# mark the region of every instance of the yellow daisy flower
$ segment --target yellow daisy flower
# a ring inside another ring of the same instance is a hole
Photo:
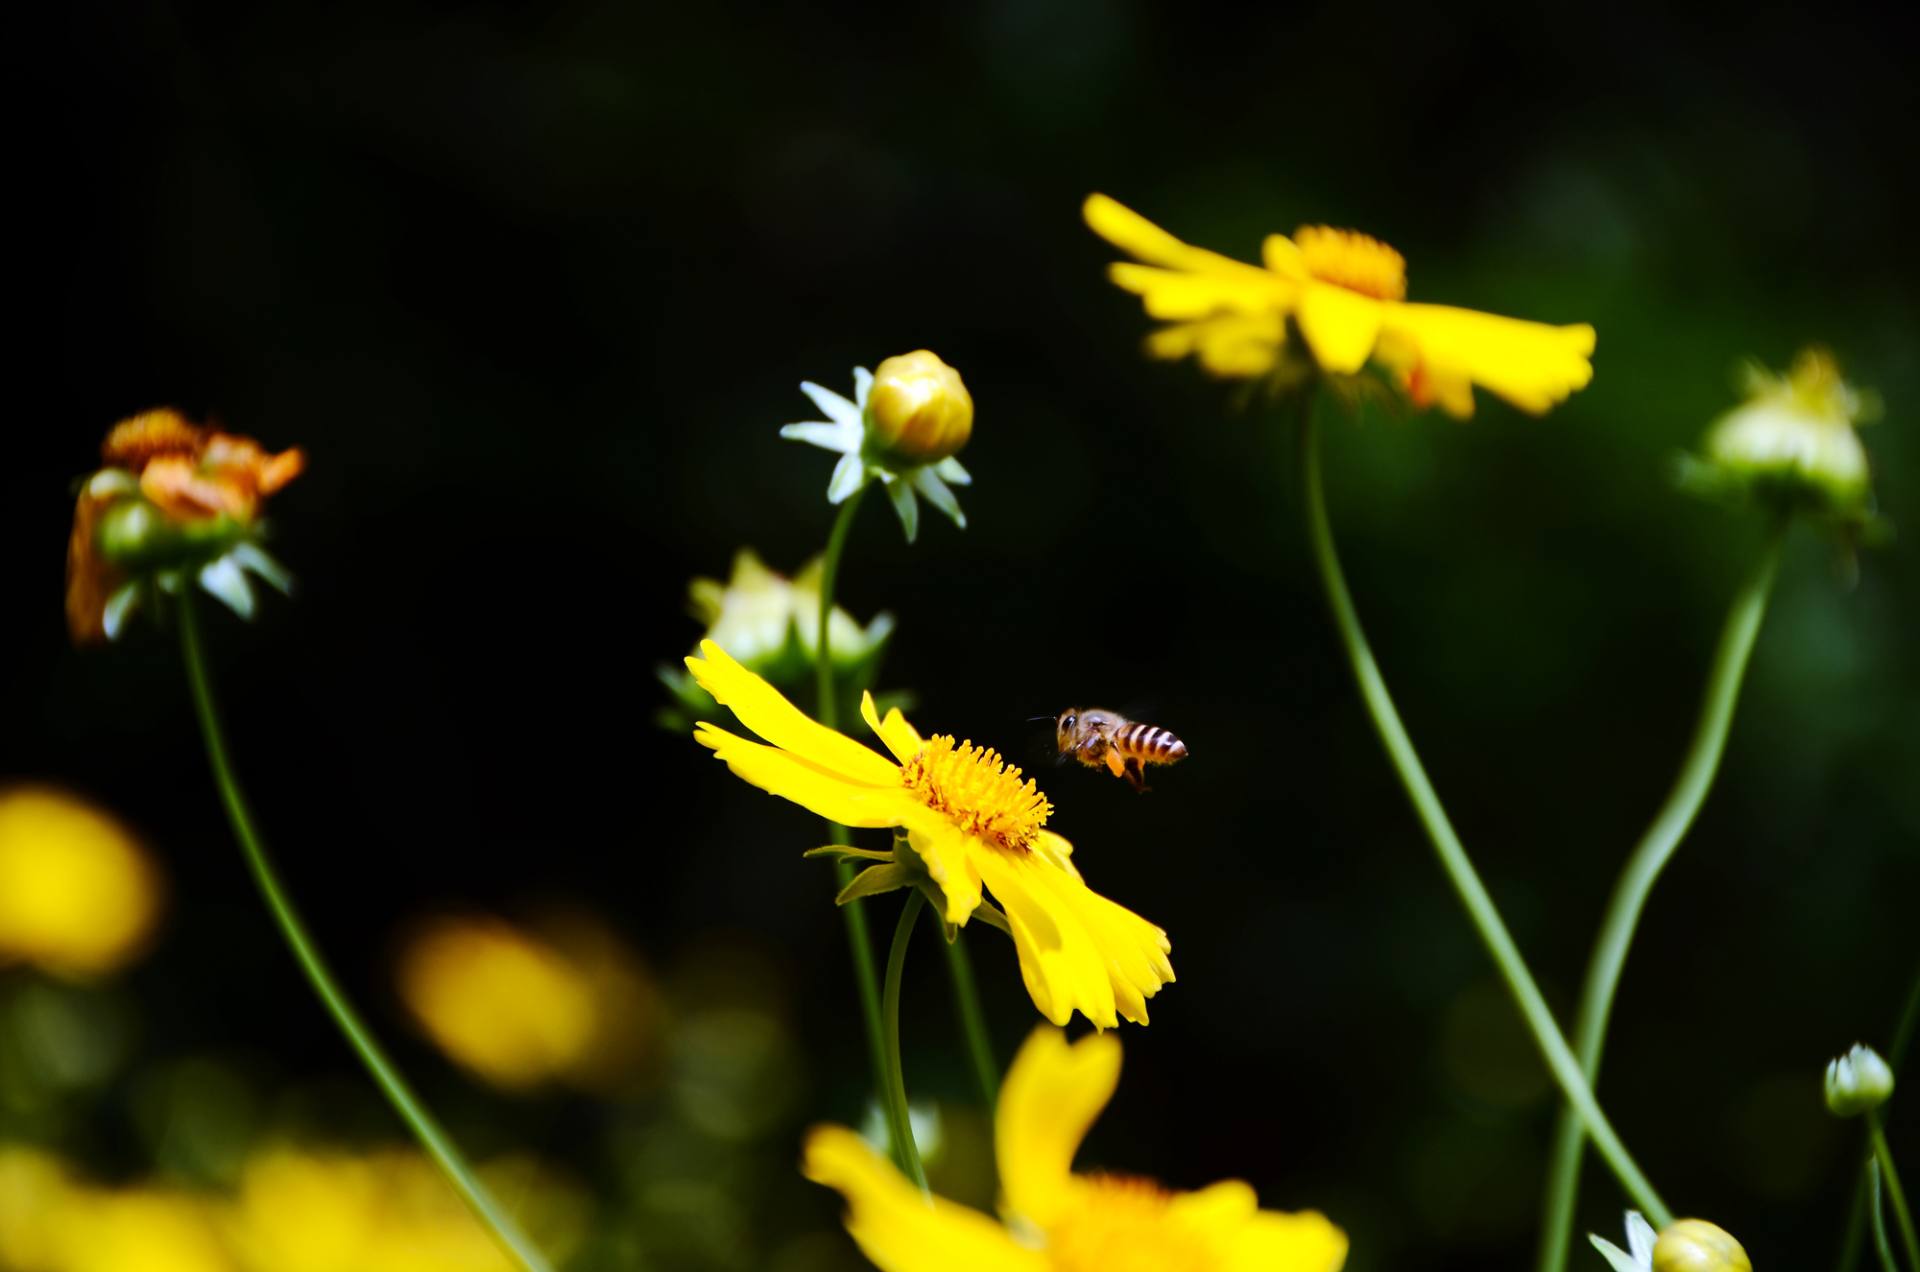
[[[1337,375],[1355,374],[1370,360],[1383,367],[1418,406],[1435,404],[1459,419],[1472,415],[1474,384],[1533,414],[1542,413],[1591,381],[1595,330],[1588,324],[1553,326],[1452,307],[1406,302],[1405,261],[1398,252],[1365,234],[1322,226],[1303,227],[1291,238],[1276,234],[1266,237],[1259,267],[1186,244],[1107,196],[1094,193],[1084,204],[1084,218],[1094,231],[1142,263],[1117,262],[1108,269],[1115,284],[1140,296],[1148,315],[1171,323],[1151,334],[1147,346],[1150,355],[1171,360],[1193,355],[1210,374],[1237,378],[1263,376],[1278,367],[1292,322],[1319,368]]]
[[[1321,1214],[1262,1211],[1251,1186],[1227,1180],[1194,1192],[1167,1191],[1148,1179],[1102,1174],[1074,1174],[1070,1167],[1081,1141],[1116,1089],[1121,1059],[1118,1038],[1093,1034],[1070,1046],[1058,1030],[1042,1027],[1029,1037],[1009,1071],[996,1112],[996,1152],[1003,1189],[1005,1226],[968,1207],[923,1194],[852,1131],[834,1125],[815,1128],[806,1144],[803,1169],[810,1179],[840,1191],[849,1202],[848,1229],[869,1259],[884,1272],[1236,1272],[1338,1272],[1347,1252],[1347,1237]]]
[[[947,923],[962,927],[984,903],[983,885],[1003,907],[1026,986],[1042,1016],[1064,1025],[1076,1009],[1099,1028],[1114,1027],[1118,1017],[1146,1024],[1146,1000],[1174,978],[1165,931],[1089,889],[1071,860],[1070,842],[1043,827],[1053,808],[1033,783],[991,751],[941,734],[924,740],[896,708],[880,719],[870,694],[863,695],[862,716],[894,757],[893,761],[808,717],[712,641],[701,642],[702,656],[685,660],[697,682],[767,744],[752,741],[703,721],[694,736],[742,779],[844,826],[901,829],[934,887]]]

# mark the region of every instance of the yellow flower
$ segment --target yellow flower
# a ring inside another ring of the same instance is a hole
[[[108,814],[68,794],[49,787],[23,786],[0,791],[0,964],[24,960],[61,976],[94,976],[113,971],[142,952],[159,915],[162,890],[158,873],[133,833]]]
[[[1114,263],[1108,271],[1116,285],[1141,296],[1147,315],[1172,323],[1149,336],[1148,352],[1163,359],[1196,356],[1206,370],[1222,377],[1255,377],[1276,370],[1293,324],[1316,364],[1327,373],[1350,376],[1371,360],[1386,369],[1416,405],[1436,404],[1458,419],[1472,415],[1476,384],[1530,413],[1541,414],[1590,381],[1595,334],[1591,325],[1552,326],[1452,307],[1406,302],[1405,261],[1397,251],[1364,234],[1321,226],[1302,227],[1294,236],[1268,235],[1260,267],[1187,245],[1105,195],[1094,194],[1084,203],[1084,217],[1094,231],[1142,263]]]
[[[880,719],[870,695],[863,696],[862,715],[898,763],[809,718],[710,640],[686,664],[700,685],[769,746],[702,722],[694,735],[741,779],[851,828],[900,828],[939,892],[946,922],[963,926],[983,902],[983,885],[1004,908],[1026,986],[1042,1016],[1063,1025],[1077,1009],[1098,1027],[1113,1027],[1119,1017],[1146,1024],[1146,1000],[1174,978],[1165,931],[1089,889],[1071,860],[1069,841],[1044,828],[1052,807],[1033,784],[994,753],[942,734],[924,740],[896,708]]]
[[[236,1266],[220,1239],[214,1208],[205,1197],[152,1186],[103,1189],[81,1183],[57,1159],[32,1149],[0,1144],[0,1266],[18,1272],[236,1272]]]
[[[442,917],[423,923],[406,941],[399,956],[398,982],[401,998],[424,1031],[451,1058],[498,1087],[524,1090],[559,1078],[597,1088],[618,1088],[632,1083],[637,1062],[648,1044],[657,1006],[652,985],[625,947],[598,923],[576,914],[555,923],[551,938],[487,917]]]
[[[1006,1227],[967,1207],[924,1195],[850,1130],[834,1126],[816,1127],[807,1140],[803,1168],[809,1178],[840,1191],[849,1201],[848,1229],[864,1252],[884,1272],[1295,1272],[1336,1272],[1345,1261],[1346,1236],[1321,1214],[1262,1211],[1252,1187],[1230,1180],[1193,1192],[1168,1191],[1149,1180],[1126,1176],[1072,1173],[1072,1161],[1084,1136],[1116,1089],[1122,1053],[1117,1037],[1093,1034],[1070,1046],[1061,1032],[1042,1026],[1031,1035],[1008,1072],[996,1113],[995,1138]]]

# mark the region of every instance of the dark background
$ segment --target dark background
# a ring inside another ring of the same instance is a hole
[[[1548,994],[1568,1010],[1611,882],[1678,765],[1723,609],[1759,544],[1758,517],[1692,502],[1670,484],[1669,463],[1732,399],[1732,365],[1825,341],[1888,408],[1868,435],[1882,508],[1909,537],[1859,560],[1796,531],[1716,792],[1655,896],[1623,986],[1601,1094],[1625,1138],[1675,1207],[1728,1225],[1765,1268],[1817,1266],[1836,1242],[1859,1141],[1819,1104],[1821,1066],[1857,1037],[1884,1045],[1914,971],[1920,796],[1915,346],[1913,99],[1904,41],[1831,9],[1685,23],[1642,9],[1348,5],[1224,14],[1190,6],[1012,1],[924,12],[608,5],[282,10],[75,6],[42,68],[47,241],[15,246],[57,282],[16,379],[40,405],[8,427],[0,774],[64,781],[115,807],[149,834],[174,883],[169,932],[128,983],[143,1019],[132,1068],[207,1049],[243,1055],[260,1085],[361,1100],[354,1071],[265,924],[217,813],[170,638],[148,626],[110,652],[68,649],[58,599],[72,488],[113,420],[164,402],[311,455],[310,472],[274,504],[276,547],[303,587],[254,624],[208,623],[242,771],[293,885],[345,976],[468,1142],[529,1147],[590,1183],[608,1216],[632,1211],[603,1109],[577,1096],[516,1100],[477,1089],[405,1032],[389,987],[392,936],[423,910],[588,900],[680,984],[714,941],[753,955],[805,1058],[806,1086],[757,1159],[784,1181],[806,1120],[857,1116],[865,1053],[811,818],[746,790],[686,739],[654,730],[655,667],[692,644],[683,589],[748,544],[788,571],[825,542],[830,456],[777,439],[777,425],[815,414],[794,386],[927,345],[962,370],[978,404],[964,534],[934,516],[910,549],[878,500],[855,527],[841,599],[900,619],[883,682],[918,692],[917,721],[1034,757],[1033,715],[1074,701],[1133,706],[1186,737],[1196,757],[1139,799],[1093,772],[1041,772],[1092,884],[1169,928],[1180,978],[1126,1040],[1128,1075],[1082,1160],[1189,1185],[1243,1175],[1270,1205],[1323,1207],[1352,1232],[1352,1269],[1517,1267],[1530,1258],[1551,1091],[1381,755],[1341,660],[1305,557],[1290,437],[1189,367],[1145,363],[1137,305],[1102,280],[1110,252],[1080,225],[1079,200],[1103,189],[1192,241],[1251,257],[1263,233],[1317,220],[1366,228],[1407,253],[1413,297],[1599,328],[1594,385],[1541,421],[1484,398],[1473,422],[1372,411],[1327,429],[1331,497],[1362,614],[1439,788]],[[964,1105],[968,1088],[932,943],[909,967],[908,1076],[916,1090]],[[1035,1021],[1006,942],[984,929],[972,943],[1003,1055]],[[110,1086],[66,1137],[101,1172],[143,1168]],[[837,1201],[796,1181],[754,1223],[826,1228]],[[1623,1197],[1591,1164],[1581,1226],[1616,1232]],[[655,1253],[655,1266],[767,1266],[757,1247]],[[1920,1121],[1895,1102],[1894,1142],[1920,1154]]]

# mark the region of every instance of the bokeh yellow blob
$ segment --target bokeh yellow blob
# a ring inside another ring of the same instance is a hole
[[[494,1084],[509,1088],[534,1086],[565,1074],[588,1056],[598,1028],[594,991],[584,971],[550,944],[500,920],[481,917],[446,917],[425,922],[404,946],[398,972],[400,995],[423,1029],[448,1056]]]
[[[25,961],[62,977],[93,977],[118,969],[142,951],[159,915],[163,895],[159,875],[137,838],[112,816],[72,795],[48,786],[26,785],[0,789],[0,964]]]

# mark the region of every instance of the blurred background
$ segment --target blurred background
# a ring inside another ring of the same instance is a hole
[[[1724,607],[1758,546],[1759,520],[1676,492],[1671,462],[1733,398],[1733,365],[1824,341],[1888,409],[1866,436],[1895,543],[1850,562],[1804,527],[1794,536],[1717,789],[1651,904],[1622,988],[1600,1093],[1624,1136],[1671,1202],[1727,1225],[1765,1267],[1818,1266],[1835,1248],[1860,1145],[1820,1104],[1821,1066],[1855,1039],[1885,1045],[1918,961],[1920,490],[1912,85],[1900,40],[1830,9],[1691,26],[1644,8],[1269,6],[1244,14],[1096,0],[1012,0],[936,11],[674,6],[72,7],[37,72],[46,164],[31,185],[49,232],[28,264],[52,274],[4,467],[0,769],[17,879],[60,876],[0,952],[0,1264],[126,1269],[105,1234],[186,1251],[164,1267],[495,1267],[319,1011],[254,895],[209,785],[172,636],[147,624],[109,651],[69,649],[59,599],[73,488],[114,420],[163,403],[310,455],[310,471],[273,505],[276,551],[301,584],[250,627],[219,613],[207,623],[242,780],[324,949],[431,1103],[571,1269],[833,1269],[859,1266],[829,1195],[793,1170],[806,1124],[864,1117],[865,1052],[814,818],[748,791],[656,715],[668,697],[654,675],[699,637],[686,589],[749,546],[789,575],[825,543],[829,457],[774,432],[816,414],[795,386],[926,345],[962,370],[978,404],[965,532],[929,517],[911,550],[877,500],[856,524],[839,595],[854,617],[896,616],[880,683],[917,695],[916,720],[1033,762],[1092,884],[1168,928],[1180,979],[1124,1037],[1128,1072],[1080,1160],[1188,1186],[1240,1175],[1272,1206],[1324,1208],[1353,1234],[1352,1270],[1517,1267],[1530,1257],[1553,1100],[1547,1079],[1381,756],[1325,618],[1303,545],[1291,438],[1191,367],[1145,363],[1137,304],[1110,287],[1078,203],[1103,189],[1191,241],[1250,258],[1263,233],[1321,221],[1367,229],[1408,255],[1412,296],[1599,329],[1594,385],[1541,421],[1484,397],[1472,422],[1371,410],[1327,430],[1330,496],[1362,614],[1439,788],[1549,996],[1569,1011],[1609,887],[1677,767]],[[907,1077],[941,1125],[937,1183],[984,1203],[988,1152],[935,947],[923,939],[908,964]],[[1177,730],[1195,756],[1140,799],[1103,774],[1049,769],[1043,712],[1093,701]],[[1007,942],[984,928],[971,943],[1002,1059],[1036,1021]],[[1581,1227],[1617,1231],[1623,1197],[1590,1163]],[[87,1215],[87,1264],[30,1216]],[[1920,1102],[1891,1104],[1893,1142],[1920,1154]],[[379,1263],[387,1232],[429,1261]]]

